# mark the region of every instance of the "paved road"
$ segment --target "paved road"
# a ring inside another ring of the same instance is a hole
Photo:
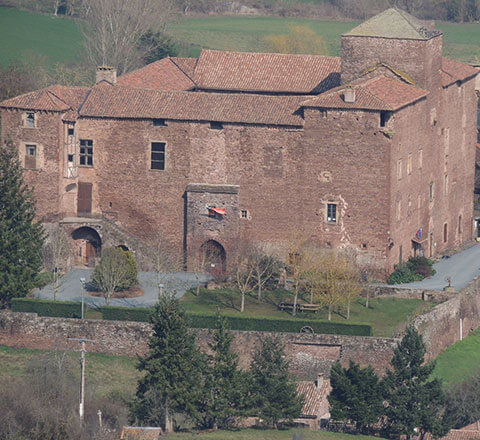
[[[431,290],[442,290],[447,284],[444,278],[450,277],[452,281],[452,285],[457,291],[463,288],[476,276],[480,276],[480,244],[475,245],[448,258],[444,258],[434,265],[436,273],[433,277],[417,282],[395,285],[395,287],[400,287],[420,289]]]
[[[144,291],[144,295],[136,298],[111,299],[109,304],[113,306],[136,307],[146,307],[154,305],[157,301],[159,292],[158,284],[163,284],[163,289],[171,291],[175,291],[178,298],[182,297],[188,289],[196,286],[196,280],[194,274],[185,272],[162,274],[159,281],[158,273],[150,272],[139,272],[138,277],[140,286]],[[75,268],[68,272],[61,280],[57,299],[62,300],[77,301],[81,301],[82,289],[80,278],[85,278],[87,283],[87,291],[93,270],[91,269],[85,269]],[[53,285],[51,284],[44,288],[35,292],[36,297],[44,299],[53,299]],[[84,301],[91,306],[97,307],[105,305],[105,300],[101,297],[92,296],[87,294]],[[208,276],[202,275],[201,283],[205,284]]]

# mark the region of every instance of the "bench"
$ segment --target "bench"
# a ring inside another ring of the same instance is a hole
[[[311,311],[316,312],[321,309],[319,304],[309,304],[297,303],[296,306],[297,311]],[[278,304],[278,308],[283,311],[284,310],[292,310],[293,312],[294,307],[294,303],[288,302],[281,302]]]

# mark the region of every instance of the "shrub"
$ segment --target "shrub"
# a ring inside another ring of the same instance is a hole
[[[35,287],[41,289],[53,282],[53,273],[51,272],[41,272],[35,277],[34,284],[35,282]]]
[[[99,309],[102,313],[104,320],[132,321],[143,322],[149,322],[151,314],[153,310],[152,308],[130,308],[114,306],[106,306]]]
[[[66,301],[55,301],[38,299],[28,298],[13,298],[11,304],[11,310],[15,312],[25,312],[36,313],[40,316],[75,318],[81,318],[81,303]]]
[[[407,283],[416,281],[420,281],[435,274],[435,270],[433,268],[433,260],[423,257],[412,257],[405,263],[396,266],[395,271],[390,276],[388,280],[388,284],[396,284]]]

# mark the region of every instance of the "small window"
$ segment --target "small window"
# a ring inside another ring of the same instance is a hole
[[[25,158],[25,168],[28,169],[36,169],[36,163],[37,149],[36,145],[28,144],[26,145]]]
[[[93,141],[91,140],[80,140],[80,145],[79,164],[82,166],[87,166],[92,167],[93,165]]]
[[[69,163],[73,163],[74,161],[74,155],[72,154],[68,154],[67,160]]]
[[[73,136],[74,134],[74,129],[73,127],[69,127],[68,130],[68,136]]]
[[[423,151],[421,148],[419,151],[418,168],[421,169],[422,169],[423,165]]]
[[[153,126],[166,126],[167,124],[165,119],[153,119]]]
[[[443,242],[446,243],[448,239],[448,224],[446,223],[444,223],[443,232]]]
[[[429,201],[432,202],[433,202],[434,198],[434,182],[430,182],[429,189]]]
[[[327,206],[327,222],[333,222],[333,223],[337,222],[337,204],[333,203],[328,203]]]
[[[408,154],[407,167],[407,173],[409,176],[412,172],[412,154],[410,153]]]
[[[241,218],[244,219],[248,219],[249,217],[249,215],[248,210],[241,210]]]
[[[36,126],[36,122],[35,113],[31,112],[27,112],[25,115],[25,127],[30,128],[35,128]]]
[[[399,181],[402,177],[402,161],[401,159],[397,161],[397,178]]]
[[[461,214],[458,218],[458,234],[461,235],[462,233],[462,218]]]
[[[380,127],[386,127],[387,124],[391,117],[392,112],[387,112],[384,111],[380,112]]]
[[[223,129],[223,123],[215,121],[211,121],[210,124],[210,128],[214,130],[219,130]]]
[[[152,142],[151,147],[151,170],[165,170],[165,148],[166,144],[163,142]]]

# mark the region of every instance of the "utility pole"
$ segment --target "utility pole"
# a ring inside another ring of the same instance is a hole
[[[67,338],[70,340],[81,342],[81,375],[80,392],[79,415],[79,417],[82,424],[84,420],[84,408],[85,386],[85,352],[86,354],[85,343],[88,342],[94,343],[97,341],[84,338]]]

